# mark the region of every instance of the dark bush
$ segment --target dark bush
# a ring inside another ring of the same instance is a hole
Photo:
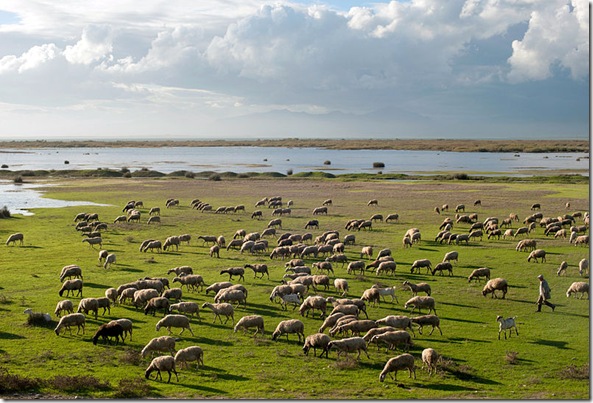
[[[327,160],[322,163],[325,165],[331,165],[331,161]]]
[[[98,378],[93,376],[87,375],[68,376],[64,375],[58,375],[48,380],[48,384],[54,388],[66,392],[75,392],[79,393],[84,390],[90,391],[91,390],[109,390],[111,387],[108,381],[102,381]]]
[[[461,180],[468,180],[469,178],[469,176],[465,173],[457,173],[454,175],[454,179]]]
[[[293,174],[293,170],[292,169],[288,169],[287,171],[287,175],[289,176]]]
[[[2,164],[1,168],[8,168],[10,167],[6,164]]]
[[[40,389],[43,385],[43,381],[39,378],[31,378],[25,377],[18,375],[13,375],[9,374],[7,369],[3,368],[0,368],[0,394],[4,395],[7,393],[12,393],[17,392],[19,393],[36,391]]]
[[[123,379],[119,381],[116,392],[114,393],[113,398],[118,399],[130,399],[141,398],[149,396],[152,394],[152,389],[144,379],[140,378],[135,378],[131,379]]]
[[[212,181],[221,181],[222,178],[221,177],[219,174],[212,174],[208,179]]]
[[[193,172],[189,171],[188,171],[185,173],[185,177],[190,179],[194,179],[195,178],[195,174]]]
[[[0,218],[11,218],[11,214],[7,206],[3,206],[2,210],[1,208],[0,211]]]
[[[125,172],[123,175],[124,178],[131,178],[132,176],[131,172],[127,171],[129,172]]]
[[[384,168],[385,166],[386,165],[382,162],[373,162],[373,168]]]
[[[17,176],[19,177],[14,178],[13,182],[16,184],[20,184],[23,183],[23,180],[21,176]]]

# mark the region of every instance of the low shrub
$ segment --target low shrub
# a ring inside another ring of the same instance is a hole
[[[117,386],[115,393],[113,394],[113,398],[118,399],[143,398],[147,397],[153,394],[152,389],[144,379],[140,378],[132,378],[128,379],[124,379],[120,380]]]
[[[386,165],[382,162],[373,162],[373,168],[384,168],[385,166]]]
[[[13,375],[9,374],[8,370],[4,368],[0,368],[0,394],[4,395],[7,393],[16,393],[31,392],[39,390],[43,385],[43,380],[39,378],[31,378],[18,375]]]
[[[57,375],[47,381],[48,385],[63,392],[74,392],[79,393],[82,391],[86,391],[107,390],[111,389],[109,382],[103,381],[96,377],[88,375],[79,375],[73,376],[61,375]]]
[[[1,208],[0,211],[0,218],[11,218],[11,214],[7,206],[3,206],[2,210]]]

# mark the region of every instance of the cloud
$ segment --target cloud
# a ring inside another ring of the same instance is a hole
[[[84,28],[81,38],[74,46],[67,46],[63,52],[64,56],[69,63],[76,64],[83,64],[88,65],[110,56],[112,51],[112,44],[111,31],[110,27],[104,25],[102,26],[91,25]]]

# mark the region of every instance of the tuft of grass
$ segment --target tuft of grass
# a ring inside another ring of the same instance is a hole
[[[515,351],[506,351],[505,356],[505,360],[508,364],[515,365],[519,363],[518,359],[518,355],[519,353]]]
[[[17,375],[11,375],[7,368],[0,368],[0,394],[4,395],[7,393],[14,393],[33,392],[37,391],[42,387],[44,383],[42,379],[33,377],[34,378]]]
[[[112,398],[119,399],[136,399],[148,397],[154,395],[153,390],[144,379],[140,378],[126,378],[120,380],[114,393]]]
[[[590,369],[589,364],[585,364],[579,367],[572,364],[567,367],[561,370],[559,376],[563,379],[588,380],[590,377]]]
[[[74,392],[79,393],[89,391],[98,391],[111,389],[111,385],[107,381],[103,381],[96,377],[88,375],[78,375],[74,376],[62,375],[57,375],[47,381],[48,385],[53,388],[65,392]]]

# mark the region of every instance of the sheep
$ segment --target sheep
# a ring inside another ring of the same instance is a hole
[[[179,248],[180,240],[178,236],[171,236],[166,238],[164,243],[163,244],[163,250],[165,250],[165,251],[169,248],[171,248],[171,250],[174,245],[177,251]]]
[[[432,270],[431,263],[429,259],[420,259],[414,261],[411,268],[411,273],[414,273],[415,269],[418,269],[418,273],[420,273],[420,269],[425,266],[427,270],[427,273]]]
[[[93,311],[94,312],[95,320],[97,319],[99,306],[98,300],[95,298],[84,298],[79,301],[77,312],[78,313],[84,312],[85,315],[88,315],[89,311]]]
[[[450,276],[454,275],[453,274],[453,268],[451,263],[449,262],[440,262],[433,268],[432,273],[433,277],[438,271],[442,276],[444,271],[448,271]]]
[[[357,317],[360,311],[360,310],[357,305],[349,304],[339,304],[341,305],[336,305],[330,313],[330,316],[334,314],[334,313],[341,312],[345,314],[346,315],[353,315]]]
[[[537,241],[532,239],[523,239],[517,243],[516,249],[517,251],[530,250],[535,250],[537,245]]]
[[[159,296],[159,291],[152,289],[141,289],[134,292],[132,304],[137,308],[143,306],[151,299]]]
[[[151,313],[154,317],[157,310],[162,309],[163,311],[163,316],[169,312],[170,308],[170,302],[167,298],[163,297],[155,297],[150,299],[144,307],[144,311],[145,315]]]
[[[206,288],[205,293],[207,296],[210,291],[212,291],[216,294],[220,290],[224,288],[227,288],[233,285],[231,282],[225,282],[227,281],[223,282],[218,282],[214,283]]]
[[[132,301],[133,301],[134,294],[137,290],[137,288],[135,287],[129,287],[131,288],[127,288],[123,289],[119,295],[118,299],[118,303],[121,304],[125,303],[128,299]]]
[[[402,283],[404,286],[412,291],[412,295],[415,296],[420,292],[425,292],[429,297],[431,294],[431,288],[429,284],[425,283],[421,283],[415,284],[410,282],[406,280]]]
[[[297,319],[288,319],[280,322],[277,326],[272,335],[272,340],[277,340],[278,337],[286,333],[286,338],[288,342],[288,334],[297,334],[299,343],[302,343],[301,336],[303,340],[305,339],[304,332],[304,326],[303,322]]]
[[[584,282],[573,282],[568,289],[565,296],[569,297],[574,293],[576,297],[580,292],[581,294],[582,295],[578,298],[583,298],[585,293],[587,293],[587,299],[589,299],[589,289],[590,287],[588,283]]]
[[[359,336],[361,332],[368,332],[370,329],[378,327],[377,323],[373,320],[354,320],[333,327],[330,331],[330,336],[334,337],[333,336],[339,333],[343,334],[349,331],[351,332],[353,336]]]
[[[393,331],[386,332],[372,336],[368,344],[376,343],[378,351],[382,343],[387,344],[387,350],[394,349],[399,346],[403,344],[403,350],[407,352],[413,345],[411,335],[407,331],[403,330],[397,330]]]
[[[61,318],[58,324],[54,330],[59,337],[60,329],[65,328],[69,330],[70,334],[72,334],[71,327],[73,326],[77,326],[77,336],[82,328],[82,334],[84,334],[86,320],[85,316],[81,313],[70,313],[72,314],[65,315]]]
[[[388,214],[385,220],[386,223],[392,221],[398,221],[399,219],[399,214],[395,213],[391,214]]]
[[[409,329],[415,337],[415,333],[412,325],[412,321],[409,317],[401,315],[389,315],[383,318],[382,318],[375,321],[379,326],[384,325],[391,327],[395,329],[399,329],[404,330]]]
[[[500,278],[496,278],[488,281],[484,287],[482,291],[483,296],[485,296],[489,293],[493,293],[492,294],[491,298],[497,298],[495,292],[497,290],[502,290],[502,299],[505,299],[505,296],[508,290],[508,284],[506,279]]]
[[[582,236],[577,236],[574,240],[574,244],[575,246],[583,244],[586,245],[590,244],[589,243],[589,235],[580,235]]]
[[[244,268],[250,268],[254,273],[254,278],[257,278],[257,274],[260,273],[261,275],[262,280],[265,273],[267,276],[269,280],[269,275],[268,266],[265,264],[246,264],[245,266],[244,264]]]
[[[562,261],[557,271],[557,275],[559,276],[565,272],[568,267],[568,263],[566,261]]]
[[[115,264],[116,260],[116,255],[113,253],[111,253],[106,256],[103,266],[104,269],[108,269],[112,264]]]
[[[458,252],[456,251],[451,251],[447,253],[446,253],[444,257],[442,262],[449,262],[453,260],[456,260],[454,261],[458,262]]]
[[[170,336],[171,333],[171,327],[176,327],[183,328],[179,334],[181,335],[186,329],[194,336],[194,334],[190,326],[190,322],[188,317],[184,315],[178,314],[168,314],[162,319],[157,322],[156,327],[155,326],[157,332],[161,327],[165,327],[168,331]]]
[[[372,302],[375,308],[376,304],[380,303],[380,294],[377,288],[371,288],[363,291],[363,293],[360,299],[364,301]]]
[[[111,344],[109,337],[115,337],[115,343],[117,346],[120,336],[123,344],[124,340],[123,335],[124,331],[123,327],[119,323],[114,323],[108,322],[110,323],[103,324],[99,327],[92,339],[94,345],[96,345],[98,341],[99,337],[100,337],[109,344]]]
[[[309,310],[313,311],[318,310],[320,311],[320,318],[324,318],[326,314],[327,304],[326,299],[320,296],[308,296],[303,302],[299,308],[299,313],[303,316],[308,316],[308,312]]]
[[[98,246],[102,247],[102,238],[100,237],[94,237],[90,238],[86,238],[82,239],[82,242],[87,242],[91,248],[92,247],[94,250],[94,245],[100,245]]]
[[[363,338],[367,344],[368,345],[373,336],[385,333],[386,332],[398,330],[396,328],[389,326],[383,326],[381,327],[375,327],[368,330],[363,337]]]
[[[141,351],[141,357],[144,358],[147,354],[155,351],[164,352],[170,352],[172,357],[176,352],[175,347],[176,339],[170,336],[160,336],[152,339],[147,343]]]
[[[360,359],[360,354],[362,350],[370,360],[368,352],[367,345],[365,341],[362,337],[356,336],[339,340],[333,340],[328,343],[328,350],[334,348],[338,350],[337,354],[338,359],[342,353],[348,354],[350,352],[358,351],[357,359]]]
[[[60,281],[62,282],[67,278],[79,278],[82,280],[83,277],[81,268],[78,265],[72,264],[63,267],[61,272],[60,275]]]
[[[121,336],[122,338],[122,343],[125,338],[126,333],[127,335],[128,333],[130,337],[130,341],[132,341],[132,332],[133,324],[131,320],[121,318],[123,319],[119,319],[113,320],[107,323],[112,325],[116,323],[120,325],[123,329],[123,332]]]
[[[349,288],[348,282],[346,279],[336,278],[334,281],[334,288],[335,286],[337,292],[341,292],[342,297],[348,294]]]
[[[226,316],[225,324],[228,322],[229,318],[232,319],[232,324],[234,324],[234,309],[232,305],[228,303],[217,303],[211,304],[213,303],[204,302],[201,309],[207,308],[211,309],[215,315],[213,323],[217,322],[215,321],[218,317],[222,325],[222,322],[221,316]]]
[[[588,272],[589,267],[589,263],[587,259],[585,258],[584,258],[579,261],[579,275],[582,276]]]
[[[500,335],[503,330],[504,330],[505,341],[507,339],[506,330],[510,329],[509,337],[513,336],[512,335],[512,330],[514,327],[517,337],[518,335],[518,330],[516,324],[516,320],[515,322],[516,317],[511,317],[504,319],[502,316],[498,315],[496,319],[497,322],[499,322],[498,340],[500,340]]]
[[[430,348],[425,348],[422,352],[421,359],[422,357],[423,366],[428,371],[429,375],[433,375],[436,371],[437,367],[437,363],[440,357],[438,353],[434,349]]]
[[[145,378],[149,379],[151,373],[157,370],[157,375],[154,380],[161,379],[162,381],[161,371],[167,371],[169,375],[167,383],[169,383],[171,379],[171,372],[175,373],[177,381],[179,381],[177,372],[175,366],[175,361],[174,357],[168,356],[161,356],[154,358],[145,372]]]
[[[536,249],[530,253],[527,259],[528,262],[530,262],[532,258],[533,260],[534,258],[535,262],[538,262],[538,258],[541,258],[542,262],[545,262],[546,260],[545,255],[546,257],[546,253],[545,250],[541,249]]]
[[[369,206],[373,205],[378,206],[378,200],[376,199],[372,199],[368,201],[367,206]]]
[[[413,306],[412,307],[411,313],[417,308],[420,312],[422,308],[428,308],[428,313],[432,312],[436,315],[435,302],[434,298],[427,296],[414,296],[405,303],[404,308],[408,309],[409,306]]]
[[[417,324],[419,327],[419,333],[422,334],[422,330],[423,326],[429,326],[427,325],[433,326],[428,336],[431,336],[436,326],[442,336],[442,331],[440,327],[440,320],[438,316],[434,315],[423,315],[417,317],[411,318],[411,322]]]
[[[330,341],[331,341],[330,337],[323,333],[316,333],[306,337],[304,342],[303,349],[304,354],[307,355],[311,347],[314,349],[314,357],[316,354],[316,349],[319,348],[323,350],[319,356],[321,358],[325,352],[326,358],[328,358],[329,350],[328,346]]]
[[[411,378],[414,373],[414,379],[416,379],[415,367],[415,363],[414,358],[411,354],[405,353],[392,358],[388,360],[379,376],[380,382],[383,382],[387,374],[393,372],[394,374],[390,376],[393,378],[394,382],[396,381],[397,371],[407,369],[409,372],[409,378]]]
[[[239,276],[239,279],[245,281],[244,276],[244,268],[242,267],[229,267],[231,268],[224,269],[220,271],[220,274],[229,274],[229,280],[233,280],[233,276]]]
[[[330,303],[335,307],[339,306],[343,306],[347,307],[353,305],[357,307],[358,311],[356,314],[363,312],[368,320],[368,315],[366,311],[366,304],[364,300],[356,298],[354,299],[340,298],[342,299],[335,299],[332,297],[326,297],[326,301]]]
[[[205,287],[205,283],[201,275],[193,274],[181,276],[180,277],[176,276],[172,281],[173,283],[178,282],[181,284],[181,289],[185,285],[188,291],[190,291],[190,286],[192,290],[197,288],[199,292]]]
[[[333,313],[327,317],[326,318],[323,323],[321,327],[319,328],[318,332],[323,333],[326,328],[332,328],[340,318],[348,316],[341,312],[335,312],[337,313]],[[352,315],[350,317],[354,319],[356,319],[356,317]]]
[[[116,289],[112,287],[105,290],[105,297],[107,298],[114,304],[117,302],[118,294]]]
[[[474,269],[470,275],[468,277],[468,282],[470,282],[474,279],[477,279],[479,283],[481,277],[485,277],[488,280],[490,280],[490,269],[488,268],[483,267],[483,268]]]
[[[257,329],[253,335],[254,337],[259,331],[263,336],[264,332],[264,318],[260,315],[249,315],[243,317],[238,321],[234,327],[235,334],[241,328],[245,334],[249,328],[255,327]]]
[[[216,294],[214,298],[214,302],[217,303],[227,302],[232,303],[237,302],[238,307],[242,302],[246,307],[246,295],[243,291],[238,289],[234,289],[229,287],[221,290]]]
[[[395,261],[384,261],[380,263],[376,269],[376,276],[378,276],[383,273],[395,275],[396,268],[397,266]]]
[[[196,361],[196,368],[200,368],[200,365],[204,366],[203,359],[203,351],[201,347],[197,346],[190,346],[179,350],[175,355],[174,359],[175,363],[186,368],[188,367],[188,362],[192,361]]]
[[[385,296],[388,295],[391,297],[391,301],[392,303],[395,298],[396,303],[400,303],[399,302],[396,295],[395,294],[395,286],[389,287],[380,287],[379,285],[375,284],[370,288],[376,288],[379,292],[380,295],[383,299],[385,302]]]
[[[7,247],[11,242],[14,246],[15,245],[18,240],[21,246],[22,246],[24,242],[24,235],[21,233],[14,233],[9,236],[6,242]]]
[[[57,317],[61,316],[62,311],[65,311],[69,313],[73,313],[74,311],[73,305],[72,301],[68,300],[62,300],[57,303],[56,307],[54,312]]]
[[[98,304],[98,308],[103,308],[103,315],[102,313],[103,317],[107,311],[110,315],[111,301],[107,296],[103,297],[96,298]]]

